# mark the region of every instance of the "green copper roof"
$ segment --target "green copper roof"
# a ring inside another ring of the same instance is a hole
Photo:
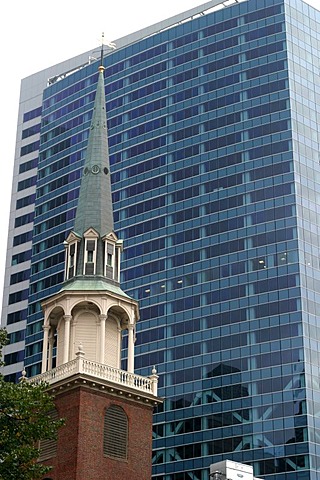
[[[108,146],[107,131],[106,108],[106,103],[104,85],[104,67],[100,66],[92,120],[89,136],[82,178],[74,227],[74,231],[81,235],[89,228],[92,227],[102,236],[113,231],[114,227],[113,220],[110,172]]]
[[[60,291],[60,292],[67,291],[103,291],[118,295],[127,298],[131,298],[122,291],[119,285],[114,284],[107,280],[103,278],[99,277],[84,277],[76,277],[64,283]]]

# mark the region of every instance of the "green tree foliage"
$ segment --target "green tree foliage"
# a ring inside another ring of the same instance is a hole
[[[47,393],[48,385],[44,383],[32,384],[22,377],[20,382],[16,384],[4,381],[4,377],[0,374],[0,480],[34,480],[41,479],[51,468],[37,462],[39,455],[39,440],[55,439],[59,428],[63,423],[62,419],[55,421],[49,416],[54,407],[53,397]],[[5,330],[0,328],[0,359],[2,366],[2,347],[7,343]]]

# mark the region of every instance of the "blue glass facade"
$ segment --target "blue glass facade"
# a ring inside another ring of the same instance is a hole
[[[122,289],[141,303],[136,345],[136,372],[147,376],[156,365],[164,404],[154,415],[154,478],[160,480],[209,480],[209,464],[228,459],[253,465],[255,475],[270,480],[316,480],[319,469],[319,416],[320,412],[318,326],[317,317],[320,289],[318,212],[320,185],[319,149],[320,61],[320,14],[298,0],[249,0],[198,17],[138,41],[105,56],[109,146],[112,175],[114,213],[117,236],[125,241],[122,269]],[[36,197],[21,199],[21,207],[35,201],[34,216],[16,221],[34,222],[32,229],[14,238],[16,245],[32,239],[32,252],[29,290],[17,290],[8,301],[14,304],[28,297],[25,361],[29,375],[39,374],[42,346],[42,322],[41,301],[58,291],[63,280],[64,258],[63,242],[73,225],[97,79],[97,64],[91,64],[45,88],[41,112],[41,127],[25,128],[25,138],[40,130],[41,141],[28,144],[27,153],[40,149],[36,178],[23,180],[21,190],[36,183]],[[28,253],[19,252],[14,261],[23,262]],[[17,274],[13,281],[24,280]]]

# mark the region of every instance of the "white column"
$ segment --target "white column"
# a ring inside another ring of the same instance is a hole
[[[49,338],[49,347],[48,364],[48,370],[50,370],[52,369],[53,359],[53,355],[54,337],[54,333],[52,328],[51,327]]]
[[[128,328],[128,355],[127,368],[128,372],[133,373],[134,373],[134,325],[129,323]]]
[[[71,315],[65,315],[64,318],[64,345],[63,360],[63,364],[67,363],[69,360],[69,353],[70,333],[70,324],[72,317]]]
[[[107,316],[108,315],[102,314],[99,315],[100,321],[100,363],[105,363],[105,336],[106,322]]]
[[[48,325],[44,326],[43,327],[44,332],[43,343],[42,362],[42,373],[46,372],[47,370],[47,364],[48,346],[48,337],[50,326]]]
[[[152,374],[149,378],[151,379],[152,383],[152,391],[153,395],[157,396],[158,378],[157,372],[155,366],[154,366],[152,370]]]

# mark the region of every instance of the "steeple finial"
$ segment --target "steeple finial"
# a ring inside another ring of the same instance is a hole
[[[99,71],[102,66],[103,68],[103,64],[104,48],[103,50],[104,44],[104,32],[102,32],[101,45],[101,53],[100,62]]]
[[[101,39],[100,57],[100,61],[99,70],[100,71],[101,67],[104,71],[103,63],[104,53],[104,45],[106,45],[111,50],[115,50],[116,48],[116,44],[113,42],[105,42],[104,37],[104,32],[102,32]]]

